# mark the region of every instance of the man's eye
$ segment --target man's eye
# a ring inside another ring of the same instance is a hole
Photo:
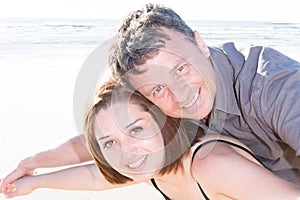
[[[111,148],[115,143],[115,141],[108,141],[104,143],[104,149]]]
[[[185,66],[181,66],[177,68],[176,73],[181,73],[183,70],[184,72]]]
[[[154,91],[154,93],[158,93],[165,87],[161,85],[157,87],[156,87]]]
[[[132,129],[131,128],[130,134],[132,135],[136,135],[144,129],[141,127],[136,127]]]

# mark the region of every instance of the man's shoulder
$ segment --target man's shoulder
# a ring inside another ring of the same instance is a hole
[[[251,76],[256,76],[258,75],[265,78],[273,75],[277,75],[278,73],[282,73],[282,71],[290,71],[290,69],[300,69],[300,63],[292,59],[286,55],[279,51],[273,48],[265,46],[261,46],[249,44],[237,43],[229,42],[211,48],[212,56],[213,60],[223,60],[223,62],[218,63],[224,63],[224,58],[221,57],[226,57],[230,64],[229,66],[233,69],[234,77],[238,78],[238,76],[244,77],[243,74],[247,77]]]

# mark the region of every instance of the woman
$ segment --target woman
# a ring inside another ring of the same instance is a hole
[[[121,86],[117,86],[113,83],[107,83],[100,89],[96,101],[88,110],[85,119],[85,133],[90,151],[100,172],[100,177],[95,165],[82,166],[47,174],[22,178],[10,186],[7,196],[12,197],[29,193],[37,188],[43,187],[61,189],[92,190],[105,190],[144,182],[160,191],[166,199],[286,199],[297,199],[300,195],[300,190],[290,183],[277,177],[264,168],[244,145],[234,139],[218,135],[204,135],[202,130],[185,120],[168,117],[157,107],[140,95]]]

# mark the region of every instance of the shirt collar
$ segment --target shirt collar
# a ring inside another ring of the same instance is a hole
[[[215,99],[213,112],[217,111],[218,110],[222,111],[226,113],[239,115],[241,114],[235,95],[234,88],[233,67],[230,62],[227,56],[224,52],[223,50],[215,48],[210,48],[209,47],[211,56],[210,56],[216,76],[216,97]]]

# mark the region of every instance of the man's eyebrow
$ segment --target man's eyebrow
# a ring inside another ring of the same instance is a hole
[[[172,63],[173,70],[172,68],[171,72],[172,74],[176,72],[177,68],[184,63],[188,62],[187,61],[187,60],[183,58],[180,58],[178,59]]]
[[[158,84],[154,86],[147,86],[145,87],[147,88],[143,89],[144,93],[144,96],[150,96],[152,92],[154,89],[155,88],[156,88]]]
[[[125,126],[125,130],[126,129],[131,126],[138,122],[139,121],[143,119],[141,118],[138,119],[131,123]]]

